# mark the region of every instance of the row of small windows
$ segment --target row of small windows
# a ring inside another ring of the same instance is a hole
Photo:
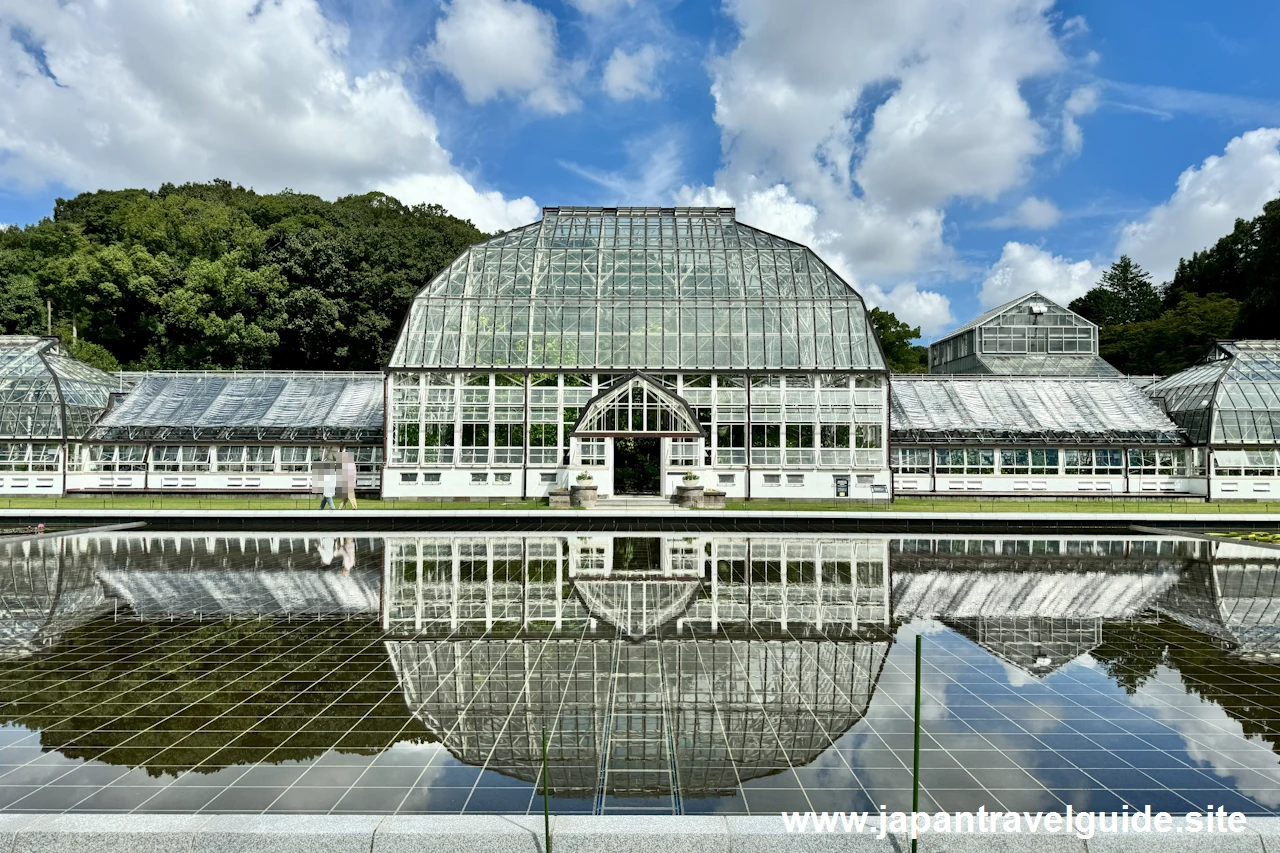
[[[134,471],[185,472],[310,473],[313,463],[337,460],[338,448],[330,446],[205,445],[80,444],[70,446],[67,470],[71,472],[127,472]],[[0,470],[57,470],[59,445],[10,445],[0,445]],[[375,471],[383,462],[383,448],[379,446],[347,447],[360,471]],[[32,465],[37,452],[44,468],[20,468],[24,447],[30,447],[26,457]]]
[[[989,448],[937,449],[905,447],[891,449],[890,467],[897,474],[980,475],[1008,474],[1025,475],[1123,475],[1128,467],[1128,474],[1144,476],[1192,476],[1204,474],[1200,453],[1192,448],[1154,449],[1119,449]]]
[[[980,337],[979,346],[981,352],[991,354],[1063,353],[1097,353],[1093,328],[1086,326],[985,326],[978,329]]]

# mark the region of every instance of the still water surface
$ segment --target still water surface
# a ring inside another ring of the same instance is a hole
[[[1177,812],[1220,805],[1251,814],[1280,813],[1280,550],[1159,537],[602,535],[186,536],[119,533],[0,545],[0,808],[16,811],[534,813],[542,811],[542,736],[547,738],[546,784],[554,813],[775,813],[779,810],[909,808],[915,635],[924,634],[922,806],[929,810],[1113,810],[1125,805]]]

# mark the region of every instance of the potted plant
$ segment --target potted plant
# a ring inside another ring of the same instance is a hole
[[[700,484],[700,477],[696,472],[688,470],[677,487],[677,503],[684,508],[695,508],[701,505],[704,488]]]
[[[571,506],[590,508],[595,506],[598,495],[597,487],[593,482],[590,471],[582,471],[575,477],[575,482],[570,491],[570,500]]]

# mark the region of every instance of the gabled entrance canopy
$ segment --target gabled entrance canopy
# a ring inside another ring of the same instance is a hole
[[[601,392],[587,403],[571,434],[577,438],[641,435],[680,438],[701,438],[703,432],[692,410],[684,400],[643,373],[635,372]]]

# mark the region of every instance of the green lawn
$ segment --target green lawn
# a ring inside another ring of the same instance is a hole
[[[82,509],[129,510],[134,509],[207,510],[297,510],[318,509],[319,496],[253,496],[131,495],[77,495],[62,498],[44,497],[0,497],[0,509]],[[541,499],[472,501],[385,501],[374,498],[359,498],[359,509],[431,510],[502,509],[534,509],[547,506],[547,502]]]
[[[734,511],[809,511],[820,512],[843,511],[880,512],[979,512],[1002,513],[1048,512],[1057,513],[1159,513],[1182,514],[1211,513],[1280,513],[1280,502],[1232,502],[1115,500],[1081,501],[1059,500],[1034,501],[962,499],[899,498],[891,504],[832,501],[732,500],[726,502],[726,509]]]
[[[1280,513],[1280,503],[1175,501],[1171,502],[1131,500],[1101,501],[998,501],[954,498],[948,499],[900,498],[892,504],[842,501],[732,500],[727,502],[727,510],[743,512],[785,511],[914,512],[954,512],[1150,513],[1191,514],[1200,513]],[[84,509],[129,510],[133,509],[210,510],[316,510],[320,499],[314,496],[261,496],[117,495],[86,496],[61,497],[0,497],[0,509]],[[513,510],[547,508],[546,499],[470,501],[384,501],[374,498],[360,498],[360,509],[428,510],[509,509]]]

